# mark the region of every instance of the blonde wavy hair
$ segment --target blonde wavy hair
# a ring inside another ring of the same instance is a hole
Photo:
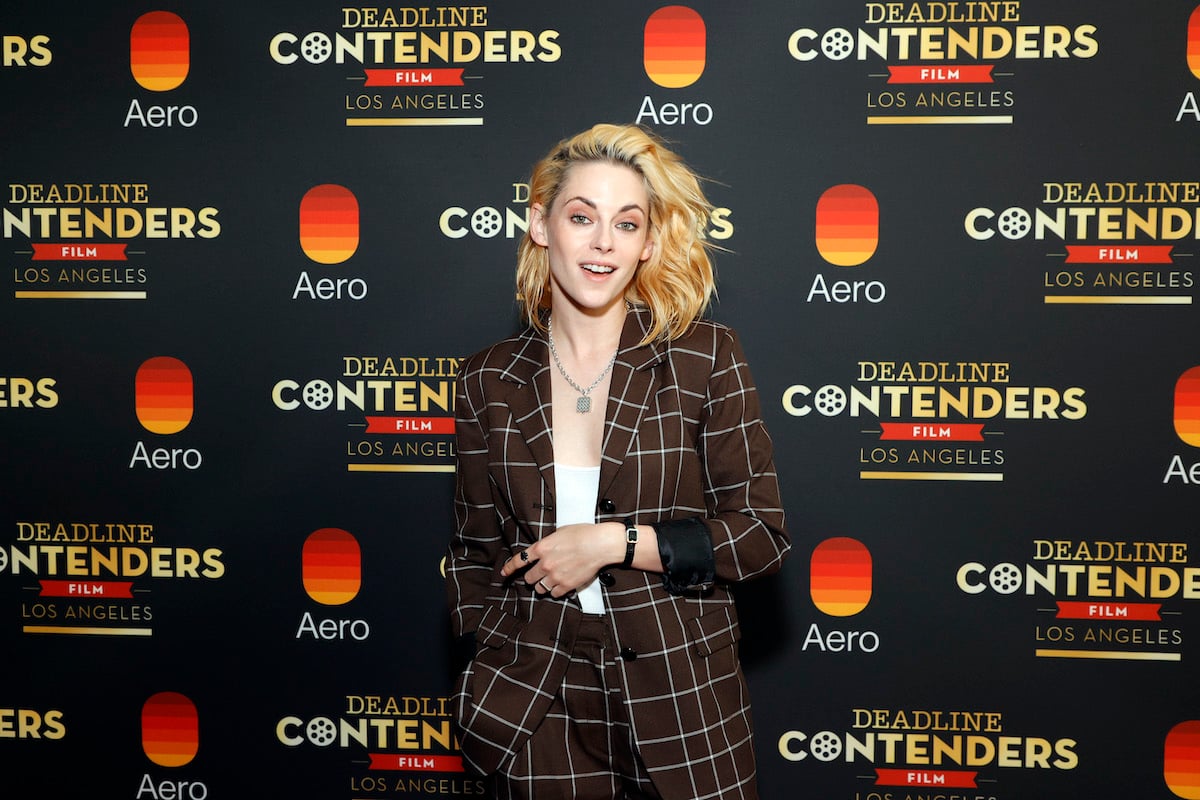
[[[561,141],[534,167],[530,180],[529,208],[539,202],[547,211],[555,201],[570,169],[577,163],[604,162],[630,167],[642,177],[649,199],[650,237],[657,243],[649,259],[641,263],[626,292],[626,300],[649,308],[652,322],[643,344],[659,339],[670,340],[681,336],[706,311],[716,286],[704,231],[712,209],[693,171],[657,137],[635,125],[601,124]],[[548,251],[531,239],[528,229],[518,245],[517,297],[527,321],[540,331],[546,329],[544,310],[550,307],[550,273]]]

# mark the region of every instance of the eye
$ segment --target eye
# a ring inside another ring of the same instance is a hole
[[[591,221],[587,215],[580,213],[573,213],[569,218],[572,223],[581,225],[590,223]]]
[[[630,221],[622,221],[617,224],[618,228],[625,231],[636,232],[639,228],[638,222]]]

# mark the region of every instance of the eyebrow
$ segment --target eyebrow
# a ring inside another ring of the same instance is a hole
[[[579,195],[565,199],[565,203],[577,200],[589,206],[590,208],[597,209],[597,206],[595,202],[585,197]],[[622,213],[635,209],[641,211],[645,216],[647,213],[638,203],[630,203],[618,209],[618,213]]]

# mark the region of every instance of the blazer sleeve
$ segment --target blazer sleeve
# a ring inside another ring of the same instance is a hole
[[[729,584],[777,572],[790,548],[770,438],[761,417],[760,400],[736,333],[727,328],[714,328],[714,360],[704,402],[698,446],[703,472],[707,517],[678,520],[656,525],[665,571],[664,586],[673,593],[692,591],[714,582]]]
[[[478,625],[489,588],[496,574],[498,554],[502,546],[501,526],[494,501],[488,467],[488,447],[481,418],[483,402],[481,391],[478,406],[473,402],[469,388],[480,381],[480,373],[464,365],[456,393],[456,466],[454,504],[456,526],[449,545],[446,566],[446,582],[453,634],[461,639],[472,636]]]

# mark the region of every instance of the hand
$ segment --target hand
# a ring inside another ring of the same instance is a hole
[[[621,562],[624,554],[624,527],[619,523],[607,522],[598,524],[582,523],[563,527],[509,558],[501,568],[501,575],[507,578],[524,571],[520,578],[533,587],[535,592],[561,598],[589,583],[605,565]]]

